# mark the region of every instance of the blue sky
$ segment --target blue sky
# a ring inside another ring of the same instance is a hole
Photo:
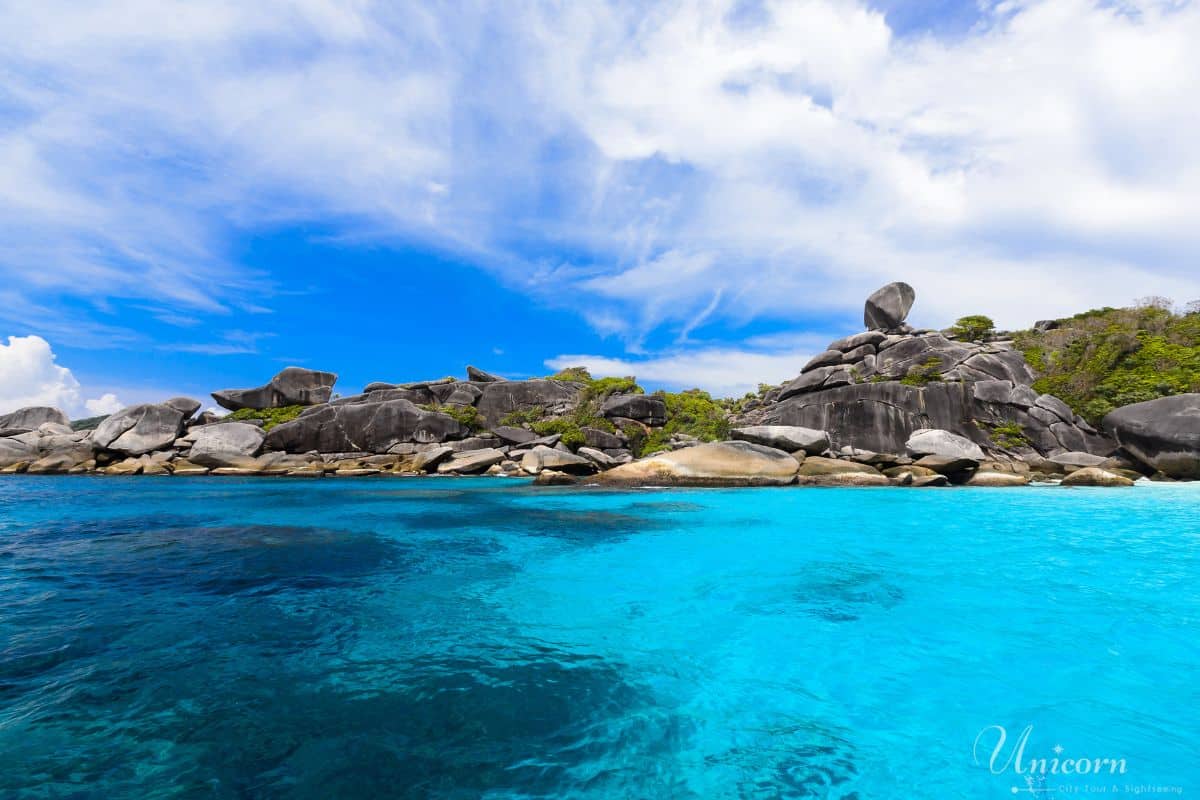
[[[938,327],[965,313],[989,313],[1006,327],[1157,293],[1183,302],[1199,297],[1200,156],[1194,98],[1200,95],[1200,8],[1189,2],[823,0],[449,4],[107,0],[89,4],[0,2],[0,354],[0,411],[33,401],[60,404],[76,415],[167,395],[260,384],[289,363],[336,371],[345,394],[368,382],[459,375],[468,362],[517,378],[576,362],[666,387],[699,385],[725,395],[790,377],[823,343],[861,327],[861,299],[884,281],[905,279],[918,289],[913,322]]]

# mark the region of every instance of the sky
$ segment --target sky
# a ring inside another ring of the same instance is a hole
[[[635,374],[649,388],[701,387],[728,396],[791,377],[829,341],[862,328],[862,299],[883,283],[904,279],[916,288],[913,324],[941,328],[964,314],[985,313],[1007,328],[1156,294],[1184,302],[1200,298],[1200,47],[1200,3],[1171,0],[926,0],[704,0],[646,3],[588,0],[420,3],[362,0],[45,0],[0,2],[0,411],[45,402],[80,417],[176,395],[259,385],[288,364],[335,371],[344,395],[374,380],[404,381],[462,374],[467,363],[516,379],[582,363],[598,374]]]

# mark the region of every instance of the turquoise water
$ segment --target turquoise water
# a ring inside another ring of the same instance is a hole
[[[787,489],[664,491],[539,490],[501,479],[238,480],[19,476],[0,485],[0,797],[195,798],[483,797],[678,798],[1012,798],[1014,788],[1078,793],[1146,788],[1200,792],[1200,559],[1200,485],[1157,485],[1122,491],[1037,487],[995,490]],[[1032,775],[988,764],[999,730],[1005,727],[1007,749],[1031,725],[1023,760],[1038,759],[1124,759],[1124,775]]]

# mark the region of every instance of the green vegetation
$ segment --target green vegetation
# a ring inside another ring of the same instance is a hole
[[[545,418],[546,414],[546,410],[540,406],[537,406],[526,409],[518,409],[502,417],[500,421],[501,425],[512,427],[521,427],[526,424],[531,424],[539,421]]]
[[[575,367],[567,367],[552,375],[548,376],[549,380],[587,383],[593,379],[586,367],[577,366]]]
[[[942,363],[940,358],[936,356],[930,356],[926,361],[919,365],[912,366],[900,381],[903,384],[911,386],[922,386],[940,379]]]
[[[475,407],[452,404],[447,405],[427,404],[420,407],[426,410],[443,413],[447,415],[474,432],[478,432],[487,428],[486,422]]]
[[[667,408],[667,422],[665,426],[655,430],[641,441],[639,449],[632,451],[638,456],[666,448],[668,441],[674,433],[694,436],[703,441],[720,441],[728,438],[731,426],[727,418],[727,407],[733,402],[728,400],[715,400],[707,393],[697,388],[675,393],[659,391],[654,394],[663,398]]]
[[[531,426],[532,430],[540,436],[561,434],[563,444],[575,451],[586,443],[586,438],[581,428],[589,427],[615,433],[617,429],[610,421],[599,415],[597,406],[594,402],[581,402],[569,415],[533,422]]]
[[[70,421],[70,427],[76,432],[96,429],[103,420],[107,419],[108,414]]]
[[[294,420],[304,411],[307,406],[297,405],[292,405],[277,408],[255,409],[240,409],[229,414],[225,419],[234,421],[257,420],[263,420],[263,430],[268,431],[280,424]]]
[[[541,436],[560,434],[562,443],[574,450],[586,443],[582,428],[589,427],[615,433],[616,427],[601,414],[602,403],[610,395],[619,393],[630,394],[641,394],[645,392],[636,382],[635,377],[617,377],[593,378],[585,367],[568,367],[552,375],[548,379],[584,384],[577,406],[566,416],[545,419],[545,410],[540,408],[509,413],[502,420],[503,424],[517,426],[528,424],[533,431]]]
[[[547,378],[551,380],[580,383],[584,384],[585,399],[592,397],[606,397],[612,394],[622,393],[627,394],[644,394],[644,389],[636,383],[636,378],[632,376],[622,377],[615,377],[593,378],[585,367],[578,366],[565,368]]]
[[[1200,391],[1200,309],[1192,304],[1185,313],[1175,313],[1165,298],[1146,298],[1133,308],[1099,308],[1059,321],[1060,327],[1044,332],[1026,331],[1016,334],[1015,341],[1037,376],[1033,388],[1059,397],[1093,425],[1110,411],[1121,406],[1176,394]]]
[[[958,340],[974,342],[983,340],[995,332],[995,326],[992,319],[983,315],[970,315],[959,318],[949,330]]]
[[[1000,447],[1010,449],[1029,445],[1029,441],[1021,425],[1015,422],[1012,422],[989,426],[989,432],[993,442]]]

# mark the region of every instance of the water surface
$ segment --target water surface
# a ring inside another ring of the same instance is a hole
[[[135,479],[15,476],[0,484],[0,797],[259,798],[411,797],[768,798],[1012,797],[1012,790],[1144,786],[1200,792],[1200,636],[1200,485],[1157,485],[1122,491],[1041,487],[1002,489],[539,490],[505,479]],[[1030,725],[1025,758],[1122,758],[1124,775],[1035,777],[987,768],[997,728],[1004,726],[1011,744]]]

